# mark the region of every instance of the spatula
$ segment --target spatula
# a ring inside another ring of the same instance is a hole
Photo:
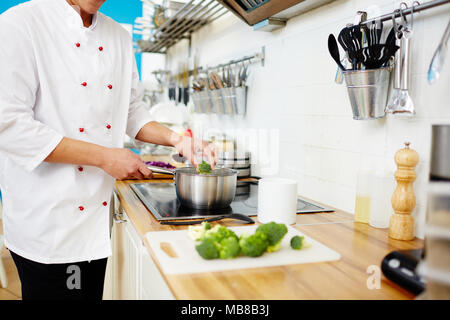
[[[330,54],[335,61],[338,65],[343,71],[346,70],[342,64],[340,60],[340,55],[339,50],[335,36],[332,34],[330,34],[328,40],[328,47]]]

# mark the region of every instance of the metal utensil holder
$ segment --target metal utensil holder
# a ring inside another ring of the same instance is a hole
[[[194,106],[194,111],[197,113],[205,113],[205,109],[202,94],[202,92],[199,92],[195,91],[191,94]]]
[[[381,118],[385,117],[385,107],[387,102],[390,74],[391,69],[388,67],[378,69],[345,71],[343,72],[353,113],[353,119],[358,120],[368,120]]]
[[[247,87],[226,87],[221,89],[211,90],[206,90],[198,92],[194,91],[192,95],[194,106],[194,111],[198,113],[208,113],[206,114],[214,113],[228,115],[245,115],[246,109]]]
[[[213,112],[218,114],[222,114],[224,113],[223,100],[220,90],[216,89],[217,90],[209,90],[207,91],[211,101],[213,108]]]

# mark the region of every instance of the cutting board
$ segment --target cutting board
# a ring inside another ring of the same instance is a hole
[[[305,240],[311,244],[311,247],[300,250],[293,250],[290,246],[290,239],[296,235],[303,236],[301,232],[289,226],[288,227],[288,232],[282,240],[282,246],[279,251],[271,253],[265,253],[261,256],[256,258],[240,256],[234,259],[226,260],[206,260],[200,257],[195,249],[195,241],[189,238],[187,230],[173,231],[163,231],[147,232],[146,238],[162,269],[165,274],[181,274],[211,272],[239,269],[254,268],[275,266],[333,261],[340,259],[340,254],[317,241],[309,237],[305,236]],[[257,225],[252,226],[232,227],[228,229],[232,229],[238,236],[243,233],[252,234],[256,231]]]

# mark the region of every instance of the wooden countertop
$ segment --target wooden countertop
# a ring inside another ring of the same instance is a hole
[[[161,272],[175,298],[180,299],[412,299],[414,296],[388,280],[381,273],[381,289],[368,290],[366,283],[370,275],[366,271],[370,265],[380,266],[382,259],[392,250],[423,248],[423,241],[419,239],[411,241],[399,241],[388,238],[387,229],[375,229],[366,224],[353,222],[353,215],[337,210],[332,213],[298,214],[295,228],[340,253],[341,259],[335,262],[329,262],[217,272],[179,275],[168,275]],[[141,202],[129,186],[129,182],[147,182],[151,183],[168,182],[173,180],[153,179],[144,181],[117,181],[116,186],[120,201],[130,220],[142,238],[158,268],[161,269],[145,238],[145,234],[150,231],[177,230],[187,228],[183,226],[169,226],[160,224]],[[229,226],[242,225],[234,221],[225,220],[222,224]]]

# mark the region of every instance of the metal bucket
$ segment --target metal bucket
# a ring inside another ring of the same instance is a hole
[[[352,108],[353,115],[353,119],[358,120],[365,120],[381,118],[385,116],[385,107],[387,102],[388,94],[390,72],[390,68],[381,68],[377,69],[365,70],[347,71],[343,71]]]

